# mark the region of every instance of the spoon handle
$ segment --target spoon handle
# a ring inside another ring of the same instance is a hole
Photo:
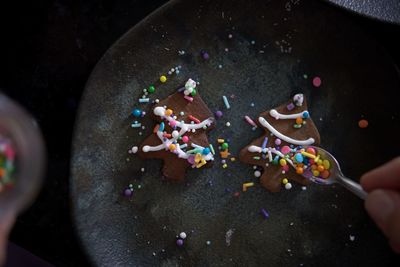
[[[367,196],[367,192],[366,192],[362,189],[361,185],[348,178],[342,175],[339,175],[337,180],[339,184],[340,184],[357,196],[362,199],[365,200],[366,196]]]

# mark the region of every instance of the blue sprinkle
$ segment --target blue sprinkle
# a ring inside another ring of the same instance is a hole
[[[165,126],[164,122],[161,122],[160,124],[159,131],[162,132],[164,131]]]
[[[226,96],[224,94],[222,97],[226,108],[229,109],[230,109],[230,105],[228,100]]]

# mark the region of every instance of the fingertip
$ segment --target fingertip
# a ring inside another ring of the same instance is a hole
[[[368,172],[364,174],[360,179],[360,183],[363,189],[368,192],[371,191],[371,185],[370,180],[371,180],[370,176],[371,178],[370,172]]]

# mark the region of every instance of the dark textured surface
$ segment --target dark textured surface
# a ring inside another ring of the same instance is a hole
[[[232,139],[231,152],[235,154],[251,140],[260,135],[260,131],[252,132],[241,116],[245,113],[251,116],[286,101],[291,93],[302,91],[306,94],[311,113],[321,134],[322,145],[337,156],[346,175],[357,178],[365,171],[382,163],[396,155],[400,144],[393,142],[400,133],[399,113],[396,107],[400,82],[395,68],[383,50],[350,18],[333,8],[315,1],[297,2],[289,8],[281,1],[174,1],[131,30],[106,53],[93,72],[88,82],[78,118],[72,163],[72,181],[73,211],[82,242],[92,260],[100,266],[125,266],[130,265],[157,266],[195,265],[199,266],[244,265],[292,266],[302,264],[306,266],[390,266],[400,261],[390,250],[385,240],[366,215],[358,198],[341,188],[310,186],[303,192],[297,184],[292,190],[273,194],[258,186],[251,188],[237,198],[232,195],[246,181],[256,181],[250,168],[235,161],[224,171],[217,160],[214,168],[190,172],[187,184],[170,184],[160,180],[160,161],[143,161],[127,154],[127,150],[143,140],[136,130],[129,128],[129,114],[142,90],[173,66],[182,65],[181,74],[160,87],[155,95],[159,98],[167,96],[189,77],[199,79],[202,96],[211,109],[223,108],[221,94],[236,95],[231,101],[232,110],[226,112],[219,126],[210,133],[210,141],[220,137]],[[130,183],[143,186],[135,190],[132,200],[124,199],[120,193]],[[189,233],[186,245],[180,249],[174,244],[175,235],[182,231]],[[370,121],[370,128],[363,130],[357,128],[357,121],[364,116]],[[310,78],[315,75],[322,77],[322,88],[312,88]],[[207,63],[198,56],[201,49],[209,50],[211,58]],[[235,229],[229,247],[226,243],[225,234],[230,229]],[[259,213],[260,207],[269,210],[270,218],[266,221]],[[143,120],[149,132],[155,123],[147,118]],[[186,50],[186,55],[178,56],[178,50]],[[229,129],[223,125],[226,121],[233,123]],[[349,235],[355,235],[355,241],[349,241]],[[230,32],[234,38],[227,39]],[[252,101],[256,107],[249,108]]]
[[[395,23],[400,25],[400,1],[396,0],[336,0],[326,0],[334,4],[352,11],[369,17],[387,22]]]

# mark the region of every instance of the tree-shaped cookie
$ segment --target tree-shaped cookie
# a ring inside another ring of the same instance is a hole
[[[252,142],[240,151],[240,160],[245,163],[259,166],[264,170],[259,180],[263,186],[270,191],[275,192],[279,191],[282,183],[287,184],[286,188],[290,188],[291,184],[287,182],[292,180],[302,184],[308,184],[309,180],[301,176],[309,160],[315,160],[306,156],[313,152],[312,149],[307,151],[304,146],[317,145],[320,143],[320,135],[307,110],[307,104],[302,94],[298,94],[294,96],[292,101],[260,114],[257,120],[257,124],[265,130],[265,134]]]
[[[200,168],[209,164],[209,162],[214,160],[209,144],[206,133],[213,127],[215,121],[211,112],[201,98],[199,94],[196,90],[196,82],[190,79],[186,82],[185,87],[180,89],[175,93],[162,100],[153,107],[153,118],[159,122],[154,129],[152,134],[144,140],[139,149],[139,156],[146,159],[153,158],[163,159],[164,163],[162,172],[165,177],[172,180],[183,181],[187,168]]]

